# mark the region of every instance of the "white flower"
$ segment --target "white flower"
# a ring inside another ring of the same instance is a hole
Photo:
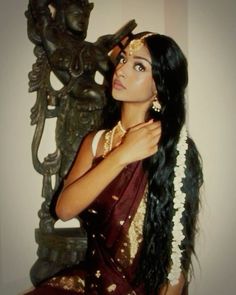
[[[178,283],[181,271],[181,260],[182,252],[180,248],[182,242],[185,237],[183,233],[183,226],[181,222],[182,215],[184,211],[184,207],[185,203],[186,195],[182,190],[183,186],[183,178],[185,177],[186,159],[186,152],[188,148],[187,139],[187,133],[186,128],[187,127],[183,126],[180,135],[179,141],[177,145],[177,150],[178,154],[176,160],[176,166],[174,169],[174,173],[175,177],[173,182],[175,194],[173,200],[173,206],[175,210],[175,213],[172,220],[173,224],[172,235],[172,244],[171,263],[172,261],[171,269],[168,275],[169,280],[171,285],[174,285]]]

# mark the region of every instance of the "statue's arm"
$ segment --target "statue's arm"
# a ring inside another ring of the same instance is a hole
[[[58,32],[55,28],[54,20],[53,19],[49,7],[52,1],[50,0],[30,0],[29,3],[29,9],[32,15],[35,28],[36,31],[40,37],[43,46],[49,56],[53,54],[60,46],[60,44],[58,36]]]
[[[49,6],[52,2],[52,0],[29,0],[29,10],[32,16],[33,20],[34,29],[40,39],[42,45],[47,54],[52,70],[63,84],[67,84],[70,79],[70,75],[68,71],[70,60],[68,61],[70,55],[67,51],[64,45],[63,37],[58,29],[58,24],[56,24],[52,16],[52,12],[50,11]]]
[[[104,48],[104,49],[107,53],[111,50],[116,46],[118,45],[122,47],[125,46],[122,41],[125,39],[129,38],[130,35],[132,35],[132,32],[137,25],[135,20],[131,20],[124,25],[116,32],[113,34],[106,35],[99,37],[95,43],[98,46]]]

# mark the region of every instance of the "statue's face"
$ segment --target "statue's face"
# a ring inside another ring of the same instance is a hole
[[[87,32],[88,26],[90,13],[92,8],[91,6],[87,6],[85,7],[81,6],[78,4],[71,4],[67,6],[65,10],[65,16],[66,24],[68,27],[70,29],[78,33],[80,33],[85,39]]]

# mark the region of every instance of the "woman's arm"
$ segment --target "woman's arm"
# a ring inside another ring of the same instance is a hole
[[[141,124],[129,130],[122,143],[116,148],[111,151],[98,165],[91,169],[93,159],[91,147],[92,141],[92,136],[90,135],[86,137],[82,144],[74,165],[65,183],[56,205],[56,212],[58,217],[63,220],[68,220],[76,216],[92,203],[103,190],[122,170],[125,166],[133,162],[143,159],[152,155],[157,152],[157,146],[160,136],[160,123],[156,122],[155,123],[151,122]]]

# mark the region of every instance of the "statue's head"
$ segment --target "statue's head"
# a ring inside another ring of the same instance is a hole
[[[79,34],[82,39],[86,38],[89,20],[90,13],[94,6],[93,3],[89,3],[88,0],[61,0],[61,7],[63,11],[65,24],[67,28],[77,34]]]

